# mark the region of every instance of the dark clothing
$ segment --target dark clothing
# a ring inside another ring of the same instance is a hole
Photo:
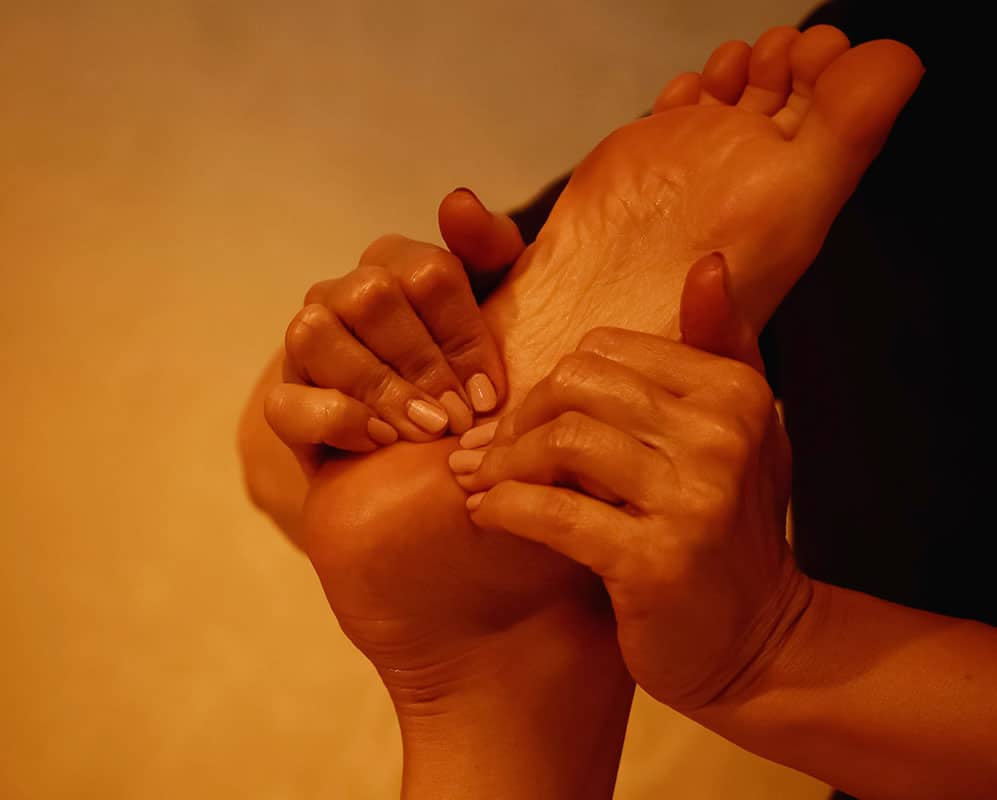
[[[915,48],[929,71],[900,117],[884,149],[836,221],[817,259],[784,301],[763,334],[762,344],[770,382],[783,403],[794,455],[793,492],[796,555],[801,568],[811,577],[920,609],[997,624],[997,599],[984,534],[994,526],[980,524],[982,473],[970,471],[970,447],[979,447],[983,436],[972,429],[990,416],[973,415],[965,405],[983,392],[981,378],[973,377],[992,359],[976,356],[986,342],[974,328],[986,320],[969,310],[974,286],[966,278],[987,269],[986,251],[975,253],[975,263],[960,261],[946,242],[946,261],[934,245],[952,203],[968,204],[938,179],[942,164],[968,182],[952,161],[968,147],[957,142],[959,109],[942,108],[937,34],[921,4],[840,0],[821,6],[801,27],[825,22],[842,28],[853,44],[880,38],[894,38]],[[567,180],[561,180],[515,217],[528,241],[534,238]],[[973,232],[965,222],[949,236],[956,241]],[[948,133],[937,121],[951,118]]]

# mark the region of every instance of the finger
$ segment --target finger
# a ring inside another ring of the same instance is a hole
[[[672,394],[680,398],[715,386],[724,380],[722,372],[724,360],[713,355],[664,337],[620,328],[601,327],[590,330],[583,337],[576,351],[591,353],[623,365],[643,375]]]
[[[302,309],[289,326],[285,338],[288,368],[298,381],[340,391],[364,404],[380,418],[396,429],[401,436],[412,441],[429,441],[445,429],[449,420],[447,411],[434,398],[403,379],[359,342],[343,326],[342,322],[323,306],[314,304]]]
[[[450,465],[459,484],[468,492],[483,491],[505,480],[514,480],[547,485],[576,486],[587,491],[592,487],[596,496],[614,503],[624,503],[643,511],[655,505],[673,470],[669,458],[645,446],[625,432],[578,412],[567,412],[556,419],[528,432],[509,445],[492,447],[486,450],[458,450],[450,455]]]
[[[635,520],[624,511],[565,488],[532,485],[515,481],[504,481],[483,495],[472,495],[468,500],[471,521],[482,529],[500,529],[517,536],[543,544],[605,577],[613,576],[633,545]]]
[[[391,426],[373,416],[365,405],[336,390],[286,383],[274,387],[265,398],[264,407],[265,418],[276,435],[304,461],[303,466],[310,475],[322,460],[321,447],[326,446],[352,452],[369,452],[397,440],[398,434]]]
[[[772,392],[764,378],[756,369],[736,360],[711,354],[658,336],[611,328],[598,328],[585,335],[577,352],[590,352],[629,368],[659,386],[663,391],[648,393],[647,402],[665,425],[660,422],[639,438],[654,447],[674,453],[667,443],[679,433],[677,440],[684,445],[691,442],[683,426],[691,430],[694,424],[707,433],[712,426],[719,428],[721,440],[729,438],[724,431],[742,429],[753,442],[763,434],[773,403]],[[519,429],[518,414],[513,429]]]
[[[561,358],[550,373],[530,390],[508,422],[502,423],[496,441],[501,444],[508,437],[516,437],[555,419],[568,411],[577,411],[626,433],[648,446],[656,446],[661,442],[662,428],[674,428],[679,420],[686,422],[683,408],[667,390],[628,366],[591,352],[577,351]]]
[[[713,253],[697,261],[687,274],[680,303],[680,328],[683,342],[691,347],[748,364],[764,375],[764,368],[755,333],[745,318],[738,313],[730,293],[730,277],[726,260],[721,253]]]
[[[361,256],[361,265],[380,265],[398,277],[402,290],[434,340],[463,388],[460,393],[463,400],[469,400],[475,411],[484,413],[492,410],[504,402],[507,391],[504,363],[494,338],[471,291],[464,265],[452,254],[433,245],[393,235],[379,238]],[[326,306],[331,295],[326,291]]]
[[[393,368],[398,376],[432,397],[438,398],[450,413],[452,430],[461,434],[471,426],[472,416],[462,384],[435,340],[435,335],[420,318],[397,275],[382,266],[363,265],[342,279],[335,289],[328,292],[325,304],[353,334],[377,359]],[[407,265],[397,265],[396,269],[403,268]]]
[[[770,387],[756,369],[739,361],[710,353],[658,336],[615,328],[596,328],[584,336],[578,350],[592,352],[625,365],[641,373],[680,399],[693,399],[704,407],[755,414],[761,405],[766,416],[772,400]]]
[[[504,402],[507,391],[504,363],[495,340],[473,294],[462,264],[453,254],[431,246],[409,247],[392,267],[399,276],[402,289],[465,390],[475,411],[479,413],[490,412]]]
[[[464,263],[473,286],[476,290],[493,288],[505,271],[526,248],[519,229],[509,216],[490,212],[470,189],[460,188],[447,195],[439,206],[438,218],[441,235],[451,252]]]

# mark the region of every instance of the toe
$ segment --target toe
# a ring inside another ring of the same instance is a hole
[[[680,75],[670,81],[661,92],[655,102],[652,113],[659,113],[675,107],[693,105],[699,102],[701,90],[701,77],[698,73],[688,72]]]
[[[792,78],[792,92],[784,107],[773,116],[773,120],[788,139],[795,136],[810,106],[816,82],[822,73],[840,56],[849,50],[850,44],[846,36],[839,29],[826,25],[818,25],[803,32],[792,44],[789,54],[789,61]]]
[[[863,44],[848,51],[820,73],[815,85],[810,111],[804,119],[798,135],[802,138],[831,136],[849,153],[858,158],[873,158],[881,148],[896,118],[916,89],[924,73],[923,65],[915,52],[902,43],[890,40],[878,40]]]
[[[707,61],[702,74],[702,90],[700,100],[701,104],[714,104],[719,103],[731,105],[738,101],[748,81],[748,71],[752,48],[744,41],[730,41],[718,47]]]
[[[850,42],[843,32],[833,26],[825,25],[818,25],[802,33],[794,43],[790,51],[790,63],[793,79],[793,90],[811,91],[823,71],[835,60],[850,48]]]
[[[796,28],[784,26],[771,29],[761,36],[752,49],[748,73],[748,83],[738,103],[738,107],[750,112],[772,116],[785,105],[792,87],[792,75],[790,65],[790,48],[801,35]]]

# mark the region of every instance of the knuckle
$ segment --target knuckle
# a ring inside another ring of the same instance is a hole
[[[469,363],[478,358],[483,345],[483,335],[472,326],[468,326],[439,344],[440,349],[448,361],[454,362]]]
[[[755,444],[755,439],[747,424],[739,416],[723,417],[714,424],[709,443],[709,449],[723,460],[727,464],[737,469],[741,468],[750,460]]]
[[[446,364],[440,360],[434,350],[425,350],[417,348],[412,348],[399,357],[399,369],[402,375],[410,381],[417,384],[430,394],[435,394],[451,384],[448,380],[449,370]]]
[[[319,436],[328,444],[332,444],[329,440],[334,438],[345,426],[345,408],[338,398],[328,398],[316,408]]]
[[[675,399],[673,395],[652,381],[644,381],[630,388],[640,393],[635,396],[635,401],[639,406],[648,409],[651,418],[656,420],[667,419],[672,410]]]
[[[586,382],[592,370],[591,354],[573,352],[562,357],[557,363],[551,372],[549,378],[550,385],[555,393],[569,393],[574,389]]]
[[[366,266],[358,268],[355,274],[355,284],[351,289],[348,300],[352,312],[361,317],[373,316],[383,310],[385,306],[391,303],[398,292],[398,288],[394,276],[385,268],[381,266]]]
[[[285,350],[292,355],[299,355],[306,349],[316,329],[322,325],[327,319],[327,312],[324,307],[318,304],[309,304],[299,311],[291,321],[285,332]]]
[[[288,403],[287,394],[283,383],[271,389],[264,398],[264,408],[263,406],[264,417],[270,426],[275,429],[280,429]]]
[[[774,402],[774,397],[770,386],[763,376],[749,365],[739,362],[731,362],[729,366],[728,385],[733,394],[743,409],[749,413],[756,414],[763,409],[767,416],[769,408]]]
[[[547,506],[547,516],[555,529],[562,535],[571,533],[577,526],[580,515],[578,496],[569,490],[563,490],[554,493],[546,502]]]
[[[606,355],[614,350],[620,342],[620,332],[618,328],[604,326],[591,329],[583,336],[578,349],[602,355]]]
[[[407,279],[407,283],[414,296],[420,299],[432,298],[444,293],[451,293],[459,288],[467,281],[462,264],[455,256],[445,251],[440,250],[427,255],[419,266],[412,270]]]
[[[307,291],[304,298],[304,306],[322,302],[325,296],[326,292],[334,282],[332,281],[322,281],[311,286]]]
[[[368,370],[362,382],[361,393],[368,403],[377,404],[385,401],[390,395],[393,385],[393,373],[390,367],[384,364],[380,364]]]
[[[584,415],[575,411],[568,411],[559,415],[555,421],[550,425],[546,434],[546,444],[549,449],[557,452],[576,453],[581,451],[588,447],[591,438]]]
[[[371,260],[385,260],[385,255],[396,249],[402,244],[408,240],[399,234],[392,233],[381,236],[376,239],[367,246],[361,255],[358,263],[362,265]]]
[[[733,513],[736,501],[732,493],[717,483],[709,481],[696,481],[685,485],[682,494],[682,504],[686,515],[704,525],[706,530],[713,529],[717,523],[730,519]]]
[[[512,413],[501,417],[491,444],[493,448],[494,446],[515,441],[517,437],[516,430],[516,414]]]

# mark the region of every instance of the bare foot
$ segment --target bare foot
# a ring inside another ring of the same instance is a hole
[[[878,41],[852,49],[838,30],[819,26],[801,34],[783,27],[766,33],[753,49],[740,42],[721,46],[700,74],[681,75],[662,92],[654,115],[614,132],[580,165],[540,235],[483,310],[504,348],[513,404],[593,327],[611,325],[666,335],[677,335],[677,312],[686,270],[703,254],[721,249],[731,266],[734,295],[759,329],[815,255],[834,217],[882,145],[895,118],[919,82],[923,68],[912,50],[896,42]],[[435,682],[439,694],[453,686],[453,672],[500,670],[510,651],[483,646],[526,619],[568,602],[592,605],[601,587],[591,574],[541,547],[512,537],[484,533],[471,525],[445,459],[458,443],[453,438],[427,444],[400,443],[369,456],[328,464],[310,494],[304,521],[305,544],[344,630],[377,665],[399,703]],[[486,653],[474,667],[476,651]]]
[[[660,95],[653,115],[611,133],[578,167],[534,245],[523,256],[487,309],[497,330],[504,332],[512,386],[529,388],[593,326],[612,325],[664,335],[677,335],[677,313],[682,283],[689,266],[708,251],[723,250],[731,268],[733,294],[758,331],[816,255],[833,220],[884,143],[895,118],[917,86],[923,72],[919,59],[907,46],[891,41],[872,42],[853,48],[836,28],[820,25],[801,34],[793,28],[776,28],[765,33],[753,48],[742,42],[729,42],[716,50],[701,74],[689,73],[674,79]]]

